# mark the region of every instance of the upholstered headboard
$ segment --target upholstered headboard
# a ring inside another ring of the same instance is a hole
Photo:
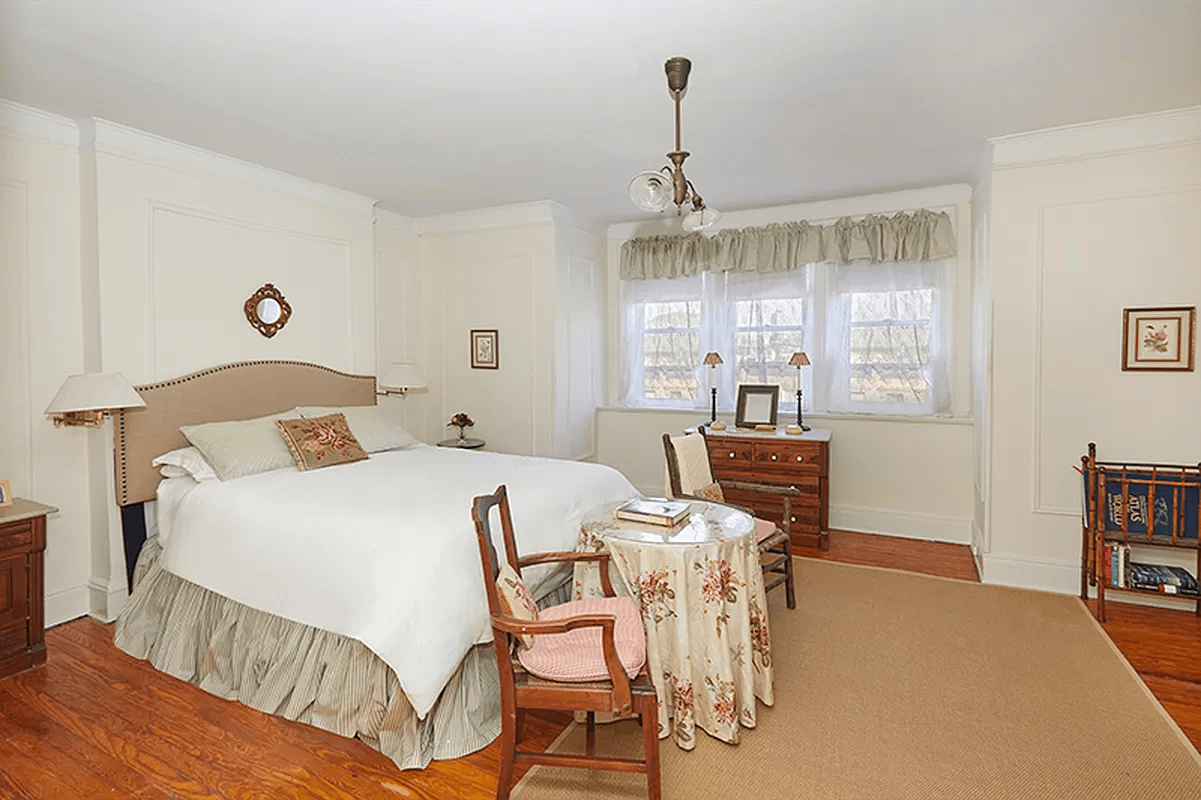
[[[301,362],[274,360],[230,363],[157,383],[135,387],[147,406],[115,414],[115,484],[117,504],[123,507],[153,499],[161,476],[150,462],[160,454],[189,445],[178,427],[209,422],[247,419],[285,411],[301,405],[373,405],[376,401],[376,383],[373,375],[350,375],[323,366]]]

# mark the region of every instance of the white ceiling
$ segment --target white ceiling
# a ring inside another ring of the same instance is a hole
[[[673,143],[673,113],[662,64],[671,55],[689,56],[694,67],[682,113],[688,175],[712,207],[728,210],[974,180],[989,137],[1066,124],[1201,104],[1201,0],[575,0],[391,0],[0,0],[0,97],[70,117],[94,116],[379,199],[384,207],[413,217],[549,198],[602,222],[640,218],[625,194],[633,173],[661,166]]]

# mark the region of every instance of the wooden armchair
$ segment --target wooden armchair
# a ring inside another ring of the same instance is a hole
[[[724,503],[724,488],[778,496],[783,500],[783,515],[779,523],[758,518],[755,521],[760,553],[769,556],[762,564],[765,581],[765,591],[781,584],[785,585],[786,601],[788,609],[795,609],[795,595],[791,539],[790,535],[792,498],[801,496],[801,492],[795,487],[724,480],[715,482],[710,461],[708,445],[703,433],[674,437],[664,432],[662,437],[665,454],[670,495],[675,498],[685,498]]]
[[[608,570],[608,553],[545,553],[518,558],[506,487],[502,485],[493,494],[474,497],[472,516],[476,527],[500,680],[502,713],[501,760],[497,800],[508,800],[515,764],[535,764],[646,773],[650,800],[660,800],[657,692],[645,671],[645,633],[637,604],[630,598],[615,596]],[[551,562],[598,561],[604,598],[575,601],[540,611],[536,622],[504,613],[497,584],[502,565],[492,544],[490,512],[498,507],[507,563],[520,576],[522,567]],[[518,751],[525,709],[586,711],[585,755]],[[609,712],[619,717],[640,716],[644,741],[644,761],[595,755],[595,712]],[[523,647],[520,638],[533,636],[533,646]],[[566,677],[555,672],[573,673]]]

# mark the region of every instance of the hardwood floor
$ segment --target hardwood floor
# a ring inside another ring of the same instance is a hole
[[[498,758],[496,744],[464,758],[436,763],[421,771],[399,771],[391,761],[362,743],[254,711],[164,675],[117,650],[111,643],[111,628],[86,617],[47,631],[48,664],[0,681],[0,797],[25,798],[266,798],[434,798],[483,800],[494,796]],[[1112,603],[1106,631],[1194,744],[1201,748],[1201,619],[1192,614]],[[802,549],[801,556],[904,569],[968,580],[979,580],[967,547],[834,531],[829,551]],[[526,723],[527,742],[543,749],[563,730],[567,718],[555,715],[531,716]]]

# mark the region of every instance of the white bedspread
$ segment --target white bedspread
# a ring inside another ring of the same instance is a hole
[[[394,669],[413,707],[424,717],[471,645],[491,638],[475,533],[470,513],[472,498],[507,484],[520,554],[575,549],[580,518],[597,505],[634,496],[637,490],[619,472],[603,465],[422,446],[407,449],[374,454],[366,461],[305,472],[282,470],[222,482],[208,481],[160,494],[160,535],[164,541],[163,565],[170,572],[251,607],[361,640]],[[503,553],[500,527],[494,520],[495,547]],[[526,572],[533,589],[546,573]]]

